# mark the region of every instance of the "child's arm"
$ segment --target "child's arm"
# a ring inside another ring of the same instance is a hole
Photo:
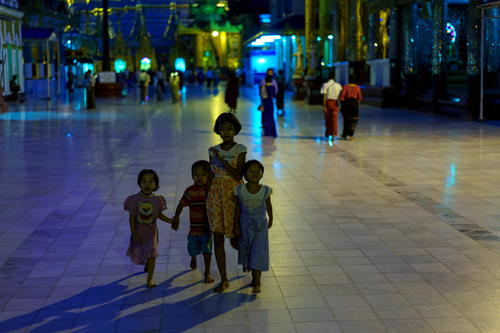
[[[142,241],[142,240],[139,234],[135,232],[136,223],[136,219],[134,215],[130,214],[129,215],[129,222],[131,233],[134,243],[141,243]]]
[[[172,227],[174,228],[174,225],[177,229],[175,230],[177,230],[180,223],[180,219],[179,217],[182,212],[182,211],[184,207],[181,203],[179,203],[176,208],[175,215],[172,217],[173,223]]]
[[[172,228],[175,230],[177,230],[178,226],[175,225],[173,220],[170,218],[169,218],[162,213],[160,212],[158,216],[159,219],[167,223],[172,224]]]
[[[217,159],[221,162],[226,170],[231,176],[237,180],[239,180],[242,178],[241,171],[246,159],[246,152],[238,154],[238,161],[237,168],[233,168],[220,154],[219,151],[214,148],[211,149]]]
[[[269,196],[266,201],[266,209],[269,219],[268,224],[268,226],[269,230],[272,226],[273,222],[273,216],[272,205],[270,196]]]

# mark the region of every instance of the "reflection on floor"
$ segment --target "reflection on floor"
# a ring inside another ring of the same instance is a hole
[[[500,132],[495,124],[468,122],[401,110],[383,110],[364,106],[355,141],[322,140],[323,120],[321,109],[288,100],[285,117],[278,120],[278,139],[262,138],[256,90],[244,88],[237,112],[244,128],[235,140],[248,146],[248,157],[262,160],[265,166],[264,183],[272,186],[275,223],[270,232],[272,270],[263,275],[263,292],[255,297],[247,285],[251,278],[236,265],[236,252],[227,246],[231,289],[220,296],[211,292],[212,285],[203,285],[201,272],[189,272],[186,235],[188,228],[187,212],[183,213],[180,231],[172,231],[168,225],[160,224],[160,255],[156,271],[157,289],[145,289],[142,268],[132,265],[124,254],[129,238],[128,218],[122,207],[124,198],[137,191],[136,179],[139,169],[152,168],[160,172],[160,193],[168,199],[167,215],[171,215],[184,189],[191,183],[190,167],[193,161],[207,158],[207,148],[220,141],[212,131],[214,119],[227,109],[223,102],[223,92],[188,86],[181,104],[151,100],[145,105],[139,105],[134,93],[123,99],[98,100],[98,110],[86,111],[80,91],[72,101],[34,102],[12,107],[10,112],[0,117],[0,332],[21,331],[44,332],[68,331],[85,332],[159,331],[166,332],[417,332],[500,332],[500,170]],[[213,276],[218,277],[214,259]]]

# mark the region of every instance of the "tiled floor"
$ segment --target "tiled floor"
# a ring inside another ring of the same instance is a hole
[[[236,253],[227,247],[231,290],[221,295],[212,294],[210,285],[202,285],[200,272],[189,272],[186,247],[187,211],[183,216],[181,228],[177,233],[160,224],[160,254],[156,273],[157,289],[145,290],[143,268],[132,265],[124,254],[129,236],[128,219],[121,206],[125,197],[137,191],[136,175],[144,167],[156,169],[160,175],[160,193],[167,197],[170,216],[183,190],[191,183],[190,166],[193,161],[207,158],[207,147],[219,141],[211,131],[215,117],[226,110],[222,95],[192,86],[184,105],[173,105],[166,101],[139,106],[133,96],[122,100],[99,100],[97,111],[85,111],[79,99],[73,104],[40,102],[18,107],[0,116],[0,332],[15,331],[50,332],[65,331],[88,332],[156,331],[169,332],[381,332],[422,333],[433,332],[500,333],[500,127],[398,110],[381,110],[363,106],[356,140],[330,143],[319,138],[323,131],[321,109],[290,101],[286,118],[279,120],[279,139],[260,138],[258,105],[252,90],[244,90],[238,115],[244,127],[237,141],[248,145],[248,157],[262,160],[266,168],[264,182],[274,188],[273,200],[276,219],[270,233],[272,269],[263,276],[263,292],[255,298],[246,286],[250,279],[236,266]]]

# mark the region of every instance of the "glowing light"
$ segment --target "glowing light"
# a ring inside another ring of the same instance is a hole
[[[116,59],[114,63],[114,66],[115,72],[119,73],[125,71],[127,67],[126,61],[122,59]]]
[[[457,34],[456,31],[455,27],[450,23],[447,23],[446,26],[446,33],[450,35],[451,37],[451,42],[454,43],[455,43]]]
[[[267,43],[271,43],[277,41],[275,40],[280,40],[282,39],[281,35],[262,35],[251,43],[250,45],[253,46],[263,46]]]
[[[176,58],[174,64],[176,70],[178,71],[185,72],[186,68],[186,63],[184,59],[185,58]]]
[[[330,40],[332,40],[334,36],[330,34],[330,36],[329,34],[327,38]]]
[[[316,39],[317,41],[321,41],[321,37],[319,35]]]
[[[376,41],[374,44],[375,47],[378,47],[378,43]]]
[[[296,36],[292,35],[294,36],[291,36],[291,39],[294,40],[296,39]]]
[[[258,58],[257,61],[259,64],[263,64],[267,62],[265,58]]]
[[[271,23],[271,15],[269,14],[261,14],[260,16],[259,14],[260,22],[263,23]]]
[[[149,70],[151,67],[151,59],[147,57],[145,57],[140,60],[140,69],[143,70]]]
[[[219,36],[219,32],[217,31],[213,31],[212,34],[213,37],[218,37]]]
[[[66,136],[66,137],[71,138],[72,136],[72,134],[71,133],[67,133]]]

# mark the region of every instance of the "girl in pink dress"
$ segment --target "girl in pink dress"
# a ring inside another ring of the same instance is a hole
[[[214,175],[207,198],[207,212],[210,228],[214,236],[215,257],[221,278],[221,282],[213,291],[221,293],[230,286],[227,277],[224,244],[224,237],[230,238],[235,238],[239,236],[234,227],[234,215],[236,204],[234,193],[235,186],[242,183],[241,171],[246,158],[247,150],[245,146],[234,141],[234,136],[238,134],[241,129],[241,125],[237,118],[231,113],[223,113],[217,118],[214,128],[214,132],[218,134],[223,141],[221,144],[209,148],[209,153],[211,168]]]
[[[166,209],[166,199],[162,196],[153,193],[159,189],[159,179],[157,174],[154,170],[148,169],[144,169],[139,173],[137,183],[140,188],[140,192],[130,196],[125,200],[124,209],[130,214],[129,219],[131,234],[127,255],[134,264],[144,265],[144,271],[147,272],[147,287],[151,288],[156,286],[153,277],[155,266],[155,261],[158,256],[158,229],[156,223],[158,218],[163,221],[172,224],[172,229],[177,230],[178,224],[173,224],[171,219],[163,215],[162,211]]]

